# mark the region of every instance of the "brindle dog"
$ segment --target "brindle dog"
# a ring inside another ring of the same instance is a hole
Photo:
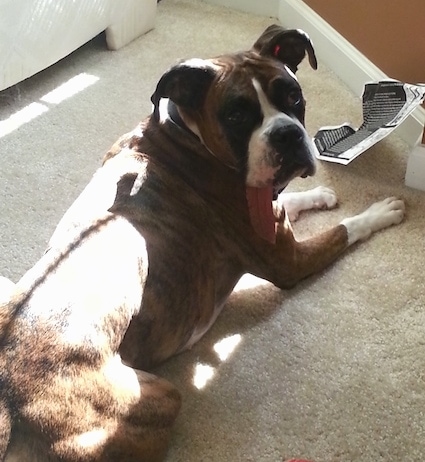
[[[294,72],[307,51],[311,65],[316,68],[316,59],[310,40],[302,31],[270,26],[250,50],[206,60],[190,60],[173,66],[160,80],[153,97],[154,113],[131,133],[121,138],[106,156],[104,164],[61,221],[44,256],[2,298],[6,300],[0,308],[0,460],[10,462],[101,462],[160,461],[165,457],[170,430],[180,407],[180,394],[170,383],[145,371],[197,342],[213,323],[240,277],[249,272],[285,289],[332,263],[348,246],[378,230],[402,221],[404,210],[403,202],[390,197],[308,241],[296,242],[288,218],[307,208],[332,207],[337,203],[333,191],[320,187],[308,192],[287,196],[281,192],[292,178],[314,174],[314,148],[304,128],[305,102]]]

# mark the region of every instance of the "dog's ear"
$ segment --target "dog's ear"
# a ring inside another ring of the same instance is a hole
[[[312,43],[308,35],[303,31],[299,29],[288,30],[278,25],[271,25],[266,29],[253,46],[253,49],[263,56],[267,56],[275,58],[287,65],[294,73],[297,71],[299,63],[303,60],[307,51],[310,66],[314,69],[317,69],[317,61]]]
[[[162,76],[157,85],[156,89],[151,98],[154,108],[154,118],[159,121],[159,103],[162,98],[168,98],[177,105],[187,109],[193,110],[199,108],[205,97],[206,93],[216,74],[216,71],[211,63],[207,61],[199,59],[194,59],[182,62],[172,67]]]

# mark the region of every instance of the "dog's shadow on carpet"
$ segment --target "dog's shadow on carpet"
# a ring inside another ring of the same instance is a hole
[[[196,381],[197,368],[204,372],[206,382],[212,370],[219,370],[228,361],[232,361],[233,353],[244,354],[238,351],[246,336],[260,335],[263,323],[273,323],[273,318],[285,309],[285,303],[296,296],[299,291],[306,290],[317,276],[311,277],[307,280],[301,282],[292,290],[281,290],[268,282],[249,275],[243,278],[229,298],[215,323],[202,339],[190,349],[172,358],[157,368],[153,372],[170,380],[185,394],[197,388],[202,388],[202,377],[200,380],[201,386]],[[291,336],[290,332],[282,331],[281,335]],[[282,327],[279,321],[279,329]]]
[[[287,325],[286,320],[300,315],[289,311],[294,310],[291,302],[302,291],[308,290],[316,275],[289,290],[280,290],[270,283],[252,278],[244,278],[244,284],[239,284],[229,298],[222,312],[208,333],[190,350],[170,359],[161,366],[155,369],[154,373],[167,379],[177,387],[183,397],[183,406],[175,426],[168,460],[202,460],[204,453],[208,453],[213,447],[226,453],[226,459],[217,454],[217,460],[236,460],[239,444],[245,445],[252,444],[250,433],[245,431],[248,426],[256,434],[262,424],[256,421],[255,416],[250,410],[255,401],[258,406],[262,399],[262,383],[261,374],[268,373],[263,367],[263,360],[268,356],[273,356],[278,364],[282,360],[282,369],[287,346],[296,343],[296,333],[291,331],[291,321]],[[288,396],[279,393],[282,410],[286,408]],[[297,306],[301,312],[306,309],[301,302]]]

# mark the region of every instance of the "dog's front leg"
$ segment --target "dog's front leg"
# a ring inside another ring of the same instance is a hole
[[[274,203],[275,213],[276,217],[280,217],[283,210],[291,222],[298,219],[300,212],[315,209],[331,209],[337,206],[337,198],[336,193],[331,189],[323,186],[319,186],[310,190],[299,192],[282,192]]]
[[[404,202],[394,197],[390,197],[380,202],[374,204],[361,214],[342,220],[341,224],[347,228],[348,238],[348,245],[351,245],[360,240],[363,240],[367,238],[373,233],[394,224],[399,224],[402,220],[404,216],[405,208]]]
[[[389,226],[400,223],[404,216],[405,207],[403,201],[393,198],[389,198],[374,204],[360,214],[343,220],[340,224],[323,233],[306,240],[299,242],[295,239],[289,221],[285,220],[278,225],[275,245],[268,246],[265,253],[266,259],[262,262],[269,267],[257,267],[256,275],[268,280],[281,288],[289,288],[306,277],[322,270],[332,263],[343,251],[356,242],[367,238],[373,233]]]

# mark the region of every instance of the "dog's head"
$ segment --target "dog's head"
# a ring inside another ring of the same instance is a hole
[[[311,175],[315,172],[314,147],[304,128],[305,101],[295,74],[297,67],[307,52],[311,66],[317,69],[317,63],[311,41],[305,33],[299,30],[287,30],[275,25],[268,27],[249,51],[221,56],[210,60],[195,59],[183,62],[173,67],[162,76],[152,97],[155,119],[160,120],[159,107],[162,98],[168,98],[177,106],[178,112],[185,125],[197,135],[213,155],[230,167],[238,170],[244,175],[247,186],[259,188],[272,186],[275,193],[283,189],[293,177]]]

